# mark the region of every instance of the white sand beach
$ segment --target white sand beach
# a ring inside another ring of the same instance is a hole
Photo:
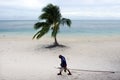
[[[52,44],[53,40],[50,38],[43,37],[42,39],[38,40],[32,40],[31,37],[8,37],[4,36],[6,37],[0,37],[0,80],[120,80],[120,37],[118,36],[100,36],[94,37],[96,36],[87,37],[89,36],[81,37],[68,37],[66,38],[62,37],[58,37],[59,43],[60,43],[67,46],[68,47],[62,48],[58,48],[47,49],[43,47],[45,47],[51,44]],[[68,66],[68,68],[73,69],[78,69],[76,70],[71,70],[72,74],[73,75],[68,76],[67,74],[63,72],[64,73],[60,76],[56,75],[59,71],[60,70],[55,67],[59,67],[60,61],[58,57],[59,53],[65,56],[67,60]],[[97,72],[81,71],[83,70],[88,70],[107,71],[113,71],[116,73],[102,72]]]

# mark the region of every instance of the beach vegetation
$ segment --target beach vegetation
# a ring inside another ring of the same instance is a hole
[[[39,39],[51,30],[51,35],[54,39],[54,44],[48,47],[50,47],[63,46],[59,44],[57,40],[57,34],[59,33],[60,29],[60,25],[62,24],[63,25],[67,25],[69,28],[71,25],[71,20],[67,18],[63,18],[61,14],[60,9],[57,5],[49,4],[42,9],[42,13],[39,17],[39,22],[35,23],[34,25],[34,29],[38,30],[38,31],[33,37],[33,39]]]

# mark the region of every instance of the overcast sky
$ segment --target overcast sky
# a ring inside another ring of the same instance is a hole
[[[120,0],[0,0],[0,20],[37,20],[39,15],[41,14],[41,10],[43,7],[49,3],[52,3],[59,6],[61,10],[61,12],[64,18],[65,17],[72,19],[75,19],[73,20],[78,19],[76,20],[81,19],[120,19]]]

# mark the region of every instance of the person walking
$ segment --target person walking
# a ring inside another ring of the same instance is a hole
[[[61,55],[59,55],[60,60],[61,58],[61,62],[60,67],[61,65],[60,72],[56,75],[62,75],[62,71],[64,70],[65,72],[68,71],[68,75],[72,75],[70,71],[67,67],[67,63],[65,57]]]

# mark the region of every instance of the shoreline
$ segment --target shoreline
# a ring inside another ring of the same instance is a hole
[[[83,42],[87,41],[85,42],[94,41],[120,41],[120,36],[118,35],[109,35],[111,36],[106,35],[102,36],[104,35],[94,36],[96,35],[90,36],[78,36],[80,37],[76,36],[59,36],[58,34],[57,39],[59,42],[65,41],[64,42],[74,41],[75,43],[77,41],[78,42],[82,41]],[[24,40],[28,40],[32,41],[30,40],[35,41],[42,41],[47,40],[54,41],[54,38],[50,36],[47,35],[42,37],[43,38],[37,39],[32,39],[33,36],[28,35],[30,36],[23,35],[25,36],[15,36],[17,35],[13,36],[0,35],[0,40],[22,40],[20,39]]]

